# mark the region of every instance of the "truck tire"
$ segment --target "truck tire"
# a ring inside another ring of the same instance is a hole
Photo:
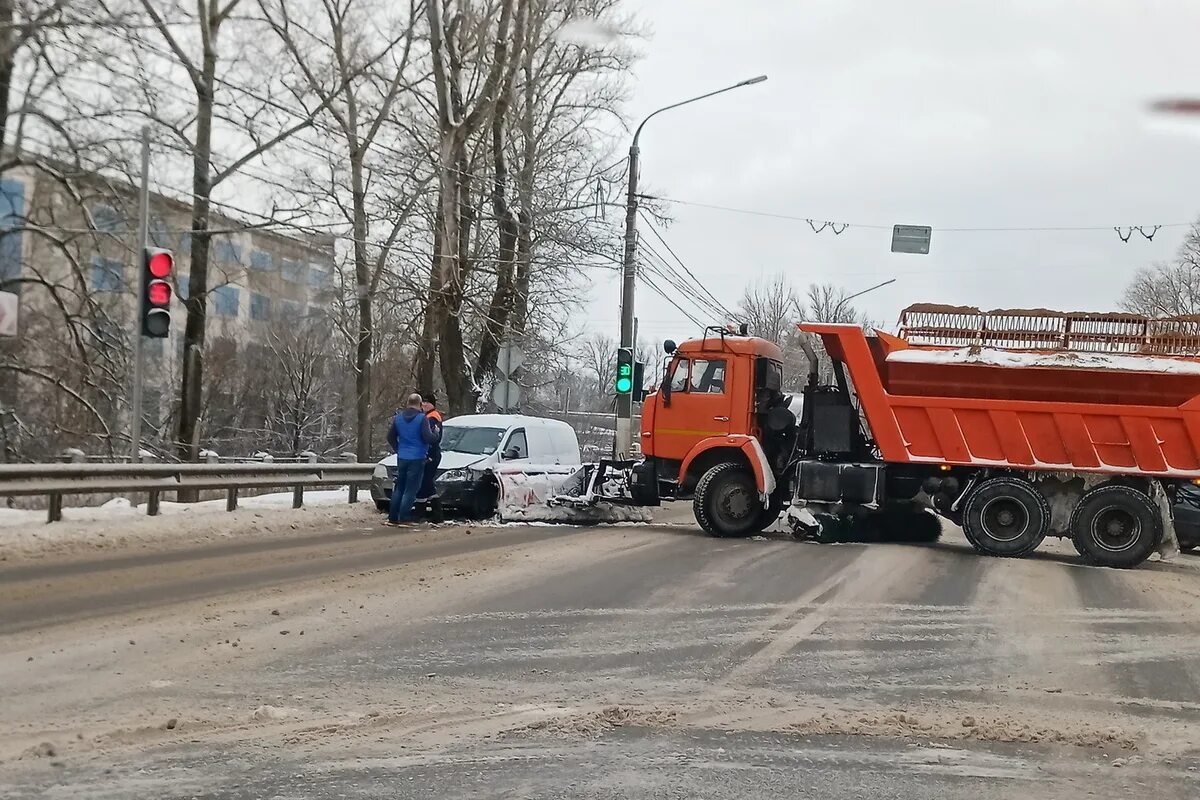
[[[1097,565],[1119,568],[1135,567],[1145,561],[1158,547],[1163,533],[1161,515],[1151,498],[1142,492],[1127,486],[1109,484],[1095,488],[1083,495],[1072,513],[1070,527],[1073,540],[1077,548],[1089,562]]]
[[[941,520],[938,516],[916,504],[900,502],[892,506],[885,507],[875,514],[872,521],[878,528],[877,540],[881,542],[898,543],[933,543],[938,541],[942,532]]]
[[[721,537],[744,537],[758,532],[764,512],[753,475],[743,465],[733,462],[723,462],[709,469],[700,479],[696,486],[693,501],[695,518],[702,529],[714,536]]]
[[[1006,557],[1023,556],[1033,551],[1040,545],[1048,531],[1051,515],[1047,501],[1039,491],[1026,481],[1008,477],[996,477],[982,482],[972,493],[965,504],[963,516],[963,527],[966,537],[979,552],[988,555]]]
[[[776,522],[779,518],[785,504],[786,500],[783,494],[778,492],[772,495],[768,504],[762,511],[754,530],[755,533],[761,532]]]

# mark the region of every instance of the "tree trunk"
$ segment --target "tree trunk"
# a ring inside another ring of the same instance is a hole
[[[199,457],[200,418],[202,412],[204,352],[205,345],[209,255],[211,236],[209,232],[211,173],[212,126],[216,62],[216,50],[209,45],[205,50],[201,77],[197,84],[197,125],[195,145],[193,151],[193,195],[191,225],[191,253],[184,344],[184,363],[182,373],[178,451],[182,461],[197,461]]]
[[[15,52],[18,35],[15,27],[14,0],[0,0],[0,146],[6,147],[10,144],[7,139],[7,126],[11,88],[11,82],[16,54]]]
[[[355,358],[356,388],[356,457],[361,462],[370,461],[372,454],[372,422],[370,413],[371,363],[373,355],[373,317],[370,268],[366,251],[367,226],[366,213],[366,196],[363,175],[363,154],[359,149],[351,147],[351,169],[354,243],[353,247],[358,305],[358,323]]]

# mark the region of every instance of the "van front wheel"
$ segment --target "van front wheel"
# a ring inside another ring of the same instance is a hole
[[[758,532],[764,515],[764,505],[760,500],[753,475],[741,464],[726,462],[714,466],[703,475],[697,484],[693,501],[695,517],[701,528],[717,537],[744,537]]]

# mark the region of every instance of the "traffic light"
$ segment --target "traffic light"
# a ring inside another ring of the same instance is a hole
[[[617,368],[614,386],[617,395],[631,394],[634,386],[634,361],[632,348],[623,347],[618,349],[617,358]]]
[[[170,281],[175,266],[172,251],[155,248],[144,248],[143,257],[142,293],[140,308],[141,329],[142,335],[151,338],[166,338],[169,334],[171,323],[170,305],[173,292]]]
[[[646,365],[645,362],[635,361],[633,367],[633,401],[640,402],[646,397],[644,370]]]

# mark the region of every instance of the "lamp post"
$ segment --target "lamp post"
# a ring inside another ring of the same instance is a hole
[[[763,82],[767,79],[767,75],[760,75],[727,87],[659,108],[644,118],[636,129],[629,151],[629,169],[626,215],[620,319],[620,347],[636,347],[634,340],[634,299],[636,272],[636,255],[637,235],[636,226],[638,203],[637,186],[639,162],[639,139],[642,129],[649,120],[660,113],[743,87]],[[632,454],[632,414],[633,402],[631,393],[617,394],[615,450],[616,458],[629,458]]]

